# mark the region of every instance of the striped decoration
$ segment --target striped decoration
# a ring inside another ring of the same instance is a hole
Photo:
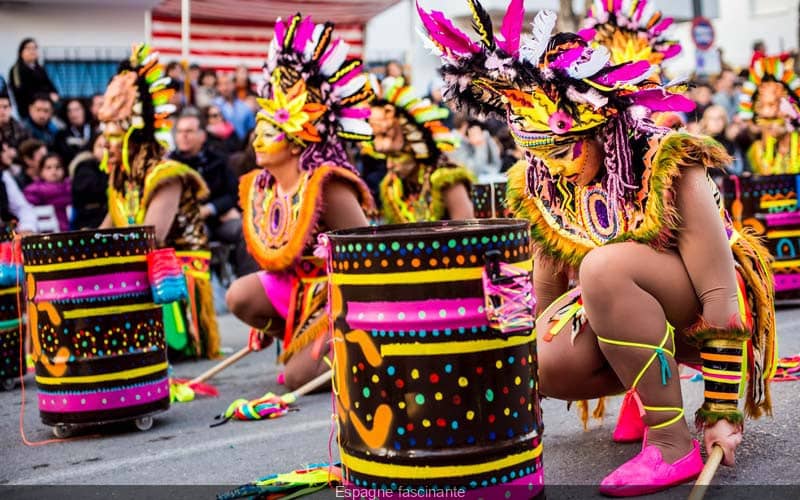
[[[274,22],[268,21],[216,19],[200,19],[192,18],[190,30],[190,63],[198,63],[201,67],[224,71],[232,71],[240,64],[246,65],[254,77],[261,77],[261,71],[274,30]],[[152,23],[152,48],[161,54],[161,59],[164,63],[181,58],[181,17],[161,14],[153,14]],[[359,23],[336,24],[336,34],[350,45],[349,57],[361,57],[363,51],[364,33],[364,25]],[[299,5],[287,11],[287,16],[303,6]],[[276,11],[270,11],[271,16]]]
[[[744,379],[742,356],[743,352],[743,342],[734,340],[710,340],[705,342],[701,350],[702,372],[705,385],[704,397],[707,404],[730,406],[730,410],[734,411],[737,409],[738,401],[744,390],[742,383]]]

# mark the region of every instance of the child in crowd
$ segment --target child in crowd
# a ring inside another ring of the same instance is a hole
[[[65,169],[59,155],[54,153],[49,153],[41,159],[38,178],[25,188],[24,195],[29,202],[36,206],[52,205],[55,209],[60,231],[69,231],[69,221],[66,208],[71,204],[71,184],[65,173]]]

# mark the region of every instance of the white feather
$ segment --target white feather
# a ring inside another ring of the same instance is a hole
[[[349,48],[348,44],[339,39],[334,42],[334,47],[328,49],[324,56],[325,60],[320,69],[320,73],[324,76],[328,77],[335,73],[345,61]]]
[[[150,83],[149,90],[150,92],[154,92],[159,89],[166,86],[171,82],[171,78],[169,77],[164,77],[154,81],[151,85]]]
[[[367,121],[362,119],[350,118],[339,118],[338,122],[343,130],[352,133],[364,135],[372,135],[373,131],[371,127]]]
[[[640,19],[640,25],[644,26],[651,17],[652,17],[656,10],[655,4],[649,1],[643,9],[642,15]]]
[[[416,29],[417,35],[421,38],[423,43],[423,47],[430,52],[433,56],[441,57],[444,53],[440,49],[422,29],[418,26]]]
[[[535,66],[538,65],[540,57],[544,53],[555,25],[557,16],[553,11],[547,10],[542,10],[537,15],[532,24],[532,39],[526,41],[526,44],[521,49],[522,58]]]
[[[341,98],[349,96],[358,92],[366,85],[368,77],[365,73],[352,78],[349,82],[342,86],[333,88],[332,95],[337,98]]]
[[[610,58],[610,53],[606,47],[602,46],[599,46],[592,51],[589,60],[585,62],[578,62],[571,64],[569,68],[567,68],[567,72],[571,77],[579,79],[585,78],[595,74],[603,68],[608,62]]]
[[[633,0],[623,0],[620,11],[621,14],[628,18],[631,16],[631,8],[633,4]]]
[[[307,42],[303,52],[304,60],[309,61],[313,54],[314,48],[315,48],[324,29],[324,25],[320,24],[317,24],[314,29],[310,40]]]

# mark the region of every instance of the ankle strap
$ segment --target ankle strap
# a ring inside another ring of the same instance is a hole
[[[659,345],[655,345],[609,339],[596,335],[598,341],[613,345],[646,349],[651,349],[655,351],[634,379],[630,389],[635,389],[644,374],[656,358],[660,360],[662,385],[666,385],[666,380],[671,377],[671,371],[665,356],[667,354],[674,358],[675,343],[674,340],[674,327],[668,323],[665,334]],[[664,348],[666,341],[672,339],[672,351]]]
[[[679,407],[661,407],[649,406],[643,405],[643,408],[648,411],[662,412],[671,411],[677,412],[677,414],[672,418],[664,422],[657,424],[649,426],[652,429],[658,429],[667,427],[676,423],[684,418],[684,409]]]

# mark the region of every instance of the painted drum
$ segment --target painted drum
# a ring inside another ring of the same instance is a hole
[[[366,496],[382,494],[377,490],[412,491],[417,496],[438,496],[448,491],[465,493],[458,498],[532,498],[542,489],[542,426],[537,389],[529,227],[525,220],[498,219],[483,221],[449,221],[365,228],[330,232],[322,237],[328,249],[330,281],[330,312],[334,326],[334,380],[340,451],[347,486],[371,491]]]
[[[93,424],[122,420],[131,420],[167,409],[170,401],[162,310],[154,301],[148,276],[147,255],[156,248],[154,229],[149,226],[36,235],[23,238],[22,247],[27,284],[28,315],[31,326],[40,415],[44,424]]]
[[[14,382],[21,374],[20,351],[20,340],[21,336],[19,307],[22,299],[20,295],[22,287],[21,260],[18,247],[15,248],[13,233],[10,227],[0,224],[0,382],[4,388],[13,388]]]
[[[731,215],[735,226],[748,227],[765,240],[763,241],[775,259],[771,265],[774,274],[776,299],[792,299],[800,297],[800,208],[798,204],[798,192],[800,192],[800,175],[771,175],[746,177],[731,176],[724,180],[723,187],[725,206]]]
[[[506,204],[506,193],[507,183],[503,182],[479,184],[472,185],[472,199],[476,218],[482,219],[491,218],[495,218],[514,217]]]

